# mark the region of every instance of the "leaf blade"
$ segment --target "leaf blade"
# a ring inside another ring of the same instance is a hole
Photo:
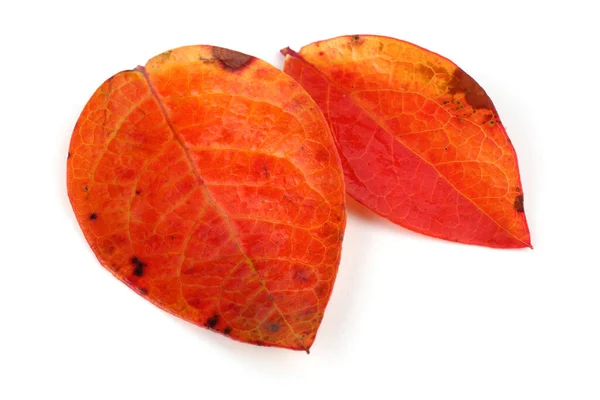
[[[474,80],[449,60],[410,43],[380,36],[354,35],[317,42],[302,48],[299,54],[287,49],[281,51],[286,57],[284,70],[304,86],[322,108],[330,125],[342,160],[348,194],[373,211],[402,226],[427,235],[465,243],[504,248],[532,247],[522,204],[523,195],[516,155],[491,100]]]
[[[258,59],[225,49],[206,46],[190,46],[163,53],[137,69],[117,74],[102,85],[87,104],[73,133],[68,164],[68,193],[79,223],[97,258],[112,274],[165,311],[240,341],[308,351],[313,342],[331,292],[338,266],[345,223],[343,183],[339,161],[322,113],[302,88],[281,72]],[[311,156],[320,150],[321,158]]]

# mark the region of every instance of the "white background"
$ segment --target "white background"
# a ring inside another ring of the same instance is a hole
[[[306,1],[262,3],[258,1],[120,2],[4,1],[0,7],[0,399],[297,399],[378,398],[427,399],[600,399],[600,295],[599,228],[600,76],[598,12],[591,1],[546,2],[474,1]],[[79,113],[95,89],[113,73],[134,67],[164,50],[189,44],[213,44],[253,54],[281,67],[278,50],[288,45],[295,49],[316,40],[354,33],[382,34],[408,40],[450,58],[478,80],[494,101],[519,156],[526,208],[535,250],[497,250],[443,242],[406,231],[351,204],[338,281],[311,354],[241,344],[183,322],[159,310],[121,284],[99,265],[79,229],[68,202],[65,183],[66,157],[70,136]]]

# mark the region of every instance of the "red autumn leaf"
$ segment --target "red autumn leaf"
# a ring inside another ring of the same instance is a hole
[[[504,248],[530,247],[530,237],[523,207],[523,192],[518,169],[516,154],[492,102],[483,89],[465,72],[447,59],[410,43],[386,37],[353,35],[307,44],[298,54],[288,48],[281,51],[286,57],[284,71],[294,78],[308,91],[321,107],[329,123],[342,161],[348,194],[373,211],[404,227],[427,235],[465,243]]]
[[[308,351],[313,342],[331,292],[338,267],[345,222],[344,186],[340,162],[324,116],[310,96],[290,77],[266,63],[251,56],[218,47],[192,46],[169,51],[151,59],[146,66],[118,73],[101,85],[86,105],[73,132],[68,160],[68,192],[76,217],[87,240],[100,262],[114,275],[157,306],[181,318],[243,342]]]

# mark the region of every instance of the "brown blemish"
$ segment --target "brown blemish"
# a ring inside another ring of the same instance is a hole
[[[305,283],[309,280],[310,276],[309,272],[305,269],[304,268],[300,268],[296,270],[293,279],[294,277],[294,280],[304,283]]]
[[[215,59],[219,61],[223,68],[234,71],[241,69],[249,65],[254,58],[255,57],[242,53],[228,49],[219,47],[212,47],[212,54]]]
[[[163,62],[169,59],[171,55],[172,51],[171,49],[160,54],[160,57],[162,57],[162,59],[161,61]]]
[[[347,44],[346,46],[350,48],[355,47],[357,47],[362,45],[365,43],[365,39],[359,35],[352,35],[351,37],[350,35],[350,40]]]
[[[297,318],[303,318],[309,316],[313,316],[317,314],[318,312],[318,311],[317,307],[309,307],[302,311],[297,314]]]
[[[217,313],[214,314],[206,320],[205,326],[209,328],[213,328],[217,325],[218,325],[220,319],[220,315]]]
[[[91,220],[95,220],[97,219],[97,215],[96,213],[92,213],[89,218]]]
[[[318,284],[314,289],[315,294],[320,298],[326,295],[326,294],[328,290],[329,286],[326,282],[321,282],[323,283]]]
[[[277,323],[271,323],[268,327],[269,331],[274,333],[278,332],[281,328],[281,327],[282,326]]]
[[[131,263],[134,267],[133,275],[140,277],[143,276],[144,272],[144,268],[146,267],[146,264],[141,261],[136,257],[131,258]]]
[[[344,216],[344,212],[340,210],[340,212],[336,212],[332,215],[331,219],[336,222],[340,222],[343,220]],[[346,210],[346,204],[345,203],[340,205],[342,210]]]
[[[104,241],[99,243],[99,247],[101,252],[108,256],[110,256],[115,252],[116,248],[116,247],[111,240],[106,240]],[[115,263],[112,267],[115,268],[117,267]]]
[[[89,186],[85,185],[82,187],[83,191],[88,191],[88,187]]]
[[[449,94],[457,94],[464,93],[465,99],[469,105],[475,109],[488,109],[497,114],[496,110],[491,100],[482,87],[469,75],[458,67],[454,72],[450,85]]]
[[[493,115],[490,113],[484,113],[483,116],[481,112],[477,115],[482,115],[481,118],[481,123],[483,124],[488,123],[493,119]],[[476,114],[476,111],[474,111],[473,114]]]
[[[68,152],[68,156],[67,159],[70,159],[71,157],[71,152]]]
[[[516,192],[518,192],[518,193],[522,190],[518,187],[515,188]]]
[[[142,295],[146,295],[148,294],[148,290],[144,288],[140,288],[139,291],[140,294]]]
[[[435,74],[434,70],[428,66],[421,64],[417,64],[415,68],[415,72],[420,75],[420,79],[421,77],[423,82],[428,82],[432,79]]]
[[[339,234],[339,226],[331,222],[325,222],[319,230],[319,232],[318,232],[321,237],[326,238],[331,236],[335,236]]]
[[[513,204],[514,207],[517,212],[524,212],[524,198],[522,194],[516,196]]]
[[[141,193],[141,191],[140,190],[136,190],[135,193],[136,195],[140,195]]]
[[[429,64],[428,62],[427,66],[432,69],[435,73],[446,74],[447,72],[448,71],[444,68],[440,66],[433,64]]]
[[[224,335],[229,336],[231,334],[232,330],[232,328],[228,326],[229,327],[226,327],[223,331]]]

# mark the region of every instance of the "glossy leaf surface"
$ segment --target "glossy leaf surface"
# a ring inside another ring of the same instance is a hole
[[[307,93],[290,77],[266,63],[251,56],[218,47],[192,46],[168,51],[150,60],[146,66],[118,73],[101,85],[84,108],[73,133],[68,160],[68,194],[82,231],[101,264],[122,281],[160,308],[193,323],[217,331],[239,341],[308,351],[313,342],[336,277],[345,225],[344,185],[340,161],[323,114]]]
[[[373,211],[406,228],[428,235],[449,240],[492,247],[513,248],[530,246],[530,237],[523,206],[523,191],[520,179],[516,154],[492,102],[483,89],[465,72],[447,59],[410,43],[386,37],[354,35],[314,43],[304,47],[297,53],[289,49],[281,50],[286,57],[284,70],[304,87],[320,105],[330,125],[342,161],[348,194]]]

